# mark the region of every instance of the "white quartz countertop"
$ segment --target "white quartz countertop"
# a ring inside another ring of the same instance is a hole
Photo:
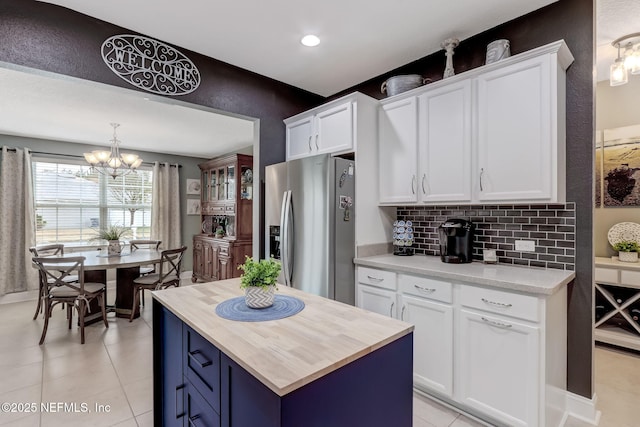
[[[457,282],[464,282],[541,295],[550,295],[569,283],[575,278],[575,272],[566,270],[513,266],[498,264],[486,264],[479,262],[460,264],[443,263],[439,257],[419,255],[409,256],[395,256],[391,254],[354,258],[355,265],[391,270],[398,272],[430,276]]]
[[[595,257],[595,267],[615,268],[627,270],[640,270],[640,262],[620,262],[617,256],[611,257]]]

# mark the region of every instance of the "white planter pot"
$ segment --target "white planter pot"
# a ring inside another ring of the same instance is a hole
[[[618,257],[621,262],[637,262],[638,260],[638,252],[618,252]]]
[[[121,254],[122,246],[119,240],[113,240],[112,241],[108,241],[107,254],[110,255],[119,255]]]
[[[251,308],[264,308],[272,306],[273,304],[275,292],[275,285],[264,288],[263,287],[251,286],[245,288],[245,301],[247,306]]]

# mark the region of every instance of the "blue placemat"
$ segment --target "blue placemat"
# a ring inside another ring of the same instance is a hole
[[[258,309],[250,308],[246,305],[244,296],[232,298],[217,305],[215,310],[217,315],[228,320],[244,321],[249,322],[275,320],[285,318],[296,314],[302,310],[305,306],[303,301],[294,297],[283,295],[274,295],[274,304],[270,307],[262,308]]]

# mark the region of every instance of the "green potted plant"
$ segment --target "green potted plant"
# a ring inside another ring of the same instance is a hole
[[[108,255],[121,255],[122,246],[119,240],[123,237],[129,236],[131,231],[129,228],[116,225],[110,225],[105,228],[103,228],[96,230],[97,234],[90,240],[105,240],[108,242],[107,251]]]
[[[633,241],[621,241],[614,244],[613,247],[614,250],[618,251],[618,257],[620,261],[625,262],[638,262],[638,251],[640,251],[640,247],[637,242]]]
[[[240,287],[245,290],[245,301],[248,307],[253,308],[265,308],[273,305],[274,298],[278,276],[282,267],[279,262],[272,258],[255,261],[250,257],[246,257],[245,263],[238,266],[238,269],[243,271]]]

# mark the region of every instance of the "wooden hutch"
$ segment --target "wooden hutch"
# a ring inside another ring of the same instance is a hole
[[[202,234],[194,235],[193,248],[193,271],[192,282],[199,280],[207,281],[222,280],[240,276],[241,272],[237,267],[245,262],[245,256],[252,256],[253,165],[253,157],[248,155],[232,154],[212,159],[198,165],[201,170],[201,206]]]

